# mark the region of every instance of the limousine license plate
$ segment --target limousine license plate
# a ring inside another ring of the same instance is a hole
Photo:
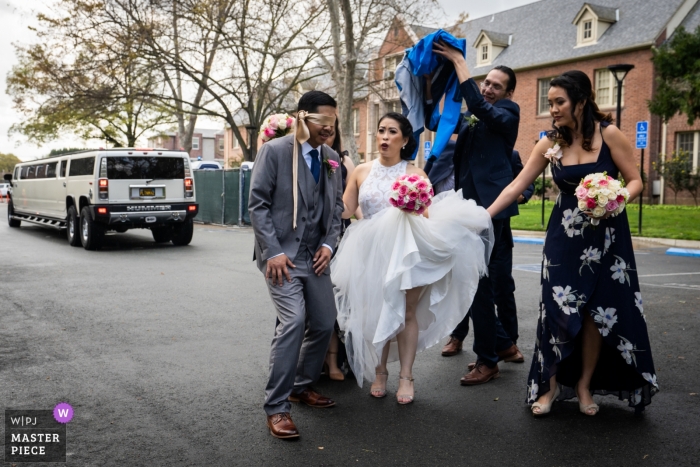
[[[155,188],[140,188],[139,191],[139,196],[148,196],[152,197],[156,195],[156,191]]]

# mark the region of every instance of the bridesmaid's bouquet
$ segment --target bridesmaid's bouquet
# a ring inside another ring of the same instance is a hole
[[[404,174],[396,179],[392,186],[389,198],[389,202],[392,206],[396,207],[409,214],[420,215],[431,205],[434,192],[431,183],[423,177],[415,174],[410,175]]]
[[[612,217],[617,215],[623,211],[629,197],[629,193],[622,182],[607,175],[607,172],[589,174],[584,178],[576,189],[575,193],[578,200],[578,208],[582,211],[587,211],[592,214],[591,225],[599,225],[599,218],[610,212]]]
[[[266,118],[260,128],[260,133],[263,143],[279,137],[283,137],[290,133],[294,120],[292,117],[285,113],[273,114]]]

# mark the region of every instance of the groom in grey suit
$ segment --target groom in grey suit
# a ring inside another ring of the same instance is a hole
[[[334,130],[337,104],[332,97],[320,91],[312,91],[303,95],[298,104],[298,115],[294,134],[272,140],[264,144],[257,156],[252,173],[249,212],[255,235],[255,253],[258,267],[265,276],[270,296],[277,312],[278,321],[271,347],[269,380],[267,384],[264,408],[270,433],[277,438],[297,438],[299,433],[290,416],[291,401],[299,401],[314,407],[331,407],[336,403],[309,388],[319,378],[336,317],[336,309],[328,265],[340,235],[341,216],[344,209],[342,198],[342,181],[338,155],[324,143]]]

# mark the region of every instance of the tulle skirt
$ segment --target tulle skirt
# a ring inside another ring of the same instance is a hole
[[[471,305],[480,277],[487,274],[488,261],[493,243],[492,223],[489,214],[472,200],[463,200],[461,191],[442,193],[435,197],[429,211],[429,218],[407,214],[394,207],[388,207],[371,218],[355,222],[347,229],[331,265],[331,277],[334,285],[339,327],[344,333],[346,349],[351,368],[361,388],[364,378],[372,382],[385,344],[390,341],[389,361],[398,360],[398,349],[394,337],[405,328],[405,291],[424,286],[416,314],[419,330],[417,350],[419,352],[436,344],[450,333],[464,317]]]

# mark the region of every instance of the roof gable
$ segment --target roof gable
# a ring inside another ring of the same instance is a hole
[[[584,3],[574,19],[573,24],[577,24],[586,11],[590,11],[598,20],[610,23],[614,23],[618,21],[619,9],[612,7],[596,5],[588,3]]]
[[[479,34],[473,44],[473,47],[476,47],[481,42],[483,37],[486,37],[494,46],[503,47],[509,47],[512,35],[508,34],[494,32],[485,30],[481,30]]]

